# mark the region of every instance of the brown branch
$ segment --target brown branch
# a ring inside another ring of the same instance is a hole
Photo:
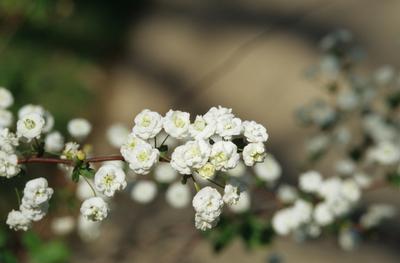
[[[29,158],[20,159],[18,160],[18,164],[36,163],[52,163],[70,165],[74,165],[74,161],[57,158],[39,157],[27,157]],[[101,156],[88,158],[84,160],[85,162],[90,163],[94,163],[108,161],[125,161],[122,155],[111,155],[109,156]],[[160,161],[163,162],[169,162],[170,160],[169,158],[165,157],[160,157]]]

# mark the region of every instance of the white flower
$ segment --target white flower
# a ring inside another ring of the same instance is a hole
[[[277,193],[278,199],[284,203],[291,203],[295,201],[298,197],[298,193],[296,189],[292,186],[283,184],[278,188]]]
[[[294,218],[293,217],[293,210],[289,208],[285,208],[287,209],[282,209],[276,212],[273,217],[272,220],[272,225],[276,233],[280,235],[287,235],[291,232]]]
[[[125,159],[126,159],[130,158],[130,154],[131,156],[139,146],[148,144],[147,142],[139,138],[135,135],[132,133],[126,137],[124,142],[121,147],[120,151],[124,158]]]
[[[282,171],[281,167],[274,157],[271,155],[267,155],[264,161],[265,162],[255,164],[254,169],[255,174],[258,178],[267,182],[275,182],[281,175]]]
[[[101,167],[96,173],[94,177],[94,183],[97,190],[102,193],[106,196],[110,197],[114,196],[115,192],[123,189],[127,186],[125,172],[119,167],[112,164],[106,164]]]
[[[192,204],[196,212],[195,219],[195,226],[197,229],[204,230],[214,227],[217,223],[219,219],[220,213],[221,215],[223,205],[223,201],[221,196],[219,192],[215,189],[211,187],[205,187],[198,192],[193,199]]]
[[[225,188],[224,189],[223,201],[227,204],[230,205],[234,205],[238,203],[239,199],[239,192],[238,187],[234,186],[230,184],[226,184]]]
[[[64,138],[59,131],[55,131],[46,135],[45,140],[45,146],[44,144],[45,151],[52,153],[56,153],[61,151],[63,149],[64,145]]]
[[[76,196],[77,196],[79,200],[83,201],[87,199],[88,199],[93,196],[93,191],[90,186],[86,181],[82,180],[80,180],[77,185],[76,192]]]
[[[190,124],[189,129],[190,136],[195,139],[207,139],[211,137],[215,133],[216,129],[216,123],[212,120],[206,121],[203,116],[198,115],[195,120],[193,124]]]
[[[372,183],[372,178],[366,174],[365,174],[362,172],[356,172],[353,177],[356,184],[362,189],[366,189],[370,187]]]
[[[155,168],[154,170],[154,174],[155,180],[161,183],[170,183],[174,181],[177,177],[178,175],[176,171],[170,164],[171,163],[158,163]]]
[[[171,166],[179,172],[183,174],[188,174],[192,173],[192,169],[198,169],[202,167],[206,164],[210,156],[211,148],[207,141],[201,140],[197,140],[195,141],[189,141],[182,145],[177,147],[174,151],[171,156]]]
[[[231,211],[232,211],[235,213],[241,213],[245,212],[249,210],[251,205],[251,198],[249,192],[245,191],[243,191],[239,193],[239,198],[236,204],[228,204],[229,207]]]
[[[0,87],[0,107],[1,109],[5,109],[9,107],[14,103],[14,99],[13,96],[10,91],[4,88],[5,87]]]
[[[62,216],[64,217],[59,217],[52,220],[51,224],[51,228],[54,233],[58,235],[64,235],[68,234],[72,232],[75,226],[75,222],[73,217],[71,216]]]
[[[154,149],[150,144],[146,143],[142,143],[136,146],[134,151],[127,152],[124,157],[124,158],[129,164],[129,166],[135,173],[140,174],[147,174],[149,173],[151,168],[158,162],[159,154],[159,153],[158,149]],[[122,148],[121,151],[122,153]]]
[[[13,116],[11,112],[7,110],[1,109],[0,110],[0,127],[3,128],[10,127],[13,123]]]
[[[181,139],[187,138],[189,129],[190,123],[190,114],[186,112],[169,110],[165,116],[163,125],[165,132],[174,138]]]
[[[8,128],[5,128],[0,130],[0,149],[6,152],[12,153],[14,151],[15,147],[19,145],[19,143],[18,139],[14,133],[10,132]]]
[[[8,215],[6,223],[8,226],[9,224],[9,228],[14,230],[16,231],[21,230],[26,231],[30,228],[31,224],[31,221],[20,211],[18,211],[12,210]]]
[[[155,197],[157,193],[157,187],[155,183],[151,181],[140,181],[136,183],[132,189],[131,194],[131,198],[135,201],[139,203],[144,204],[151,202]]]
[[[152,138],[154,138],[161,130],[163,126],[163,118],[159,113],[145,109],[140,113],[136,116],[134,122],[135,124],[132,130],[133,133],[140,138],[146,140]]]
[[[54,119],[52,115],[41,106],[39,105],[35,105],[29,104],[20,108],[19,112],[18,110],[18,115],[19,119],[21,119],[26,115],[34,113],[38,114],[44,119],[45,123],[42,130],[43,133],[49,132],[52,128],[54,124]]]
[[[385,165],[389,165],[394,164],[400,161],[400,151],[399,147],[390,142],[386,141],[384,141],[379,143],[379,144],[368,151],[368,158],[381,164]]]
[[[49,205],[48,202],[44,202],[44,203],[36,207],[34,207],[27,205],[23,202],[20,206],[20,210],[29,220],[34,221],[38,221],[40,220],[47,214]]]
[[[197,170],[198,175],[203,179],[211,179],[215,176],[216,168],[212,163],[207,162],[204,166],[198,169]]]
[[[210,159],[211,164],[215,165],[216,170],[228,171],[226,170],[233,169],[238,164],[240,156],[237,152],[237,146],[233,143],[229,141],[221,141],[214,143],[212,146],[211,152]]]
[[[20,108],[18,112],[18,118],[21,119],[26,115],[28,114],[35,113],[40,115],[43,116],[45,111],[43,107],[39,105],[27,104]]]
[[[196,229],[198,229],[202,231],[207,231],[205,230],[210,229],[216,226],[219,220],[219,217],[215,218],[216,219],[211,220],[208,218],[204,218],[202,213],[196,213],[195,216],[195,225]]]
[[[336,162],[335,167],[336,171],[341,175],[349,176],[353,174],[356,168],[356,167],[355,163],[351,160],[347,159],[342,159],[344,160],[338,160],[340,161]]]
[[[331,177],[333,178],[329,178],[322,182],[322,183],[318,190],[318,194],[322,197],[326,199],[326,200],[335,199],[339,196],[340,196],[340,191],[342,184],[340,183],[342,183],[340,179],[336,177]]]
[[[320,173],[316,171],[309,171],[300,175],[299,184],[300,189],[305,192],[312,193],[314,193],[318,191],[322,183],[322,178]]]
[[[77,119],[73,119],[68,122],[67,129],[70,135],[76,139],[80,141],[84,140],[89,134],[91,132],[92,128],[92,126],[88,120],[81,118],[75,118]]]
[[[78,227],[78,233],[80,237],[81,238],[85,241],[91,241],[96,239],[100,236],[101,230],[100,225],[101,227],[101,222],[94,222],[90,220],[87,220],[84,216],[80,215],[78,219],[78,224],[77,229]]]
[[[223,202],[221,194],[215,189],[211,187],[208,186],[203,188],[198,192],[197,192],[192,201],[192,204],[196,212],[200,214],[204,214],[206,218],[218,218],[221,213],[223,205]]]
[[[14,154],[9,153],[4,151],[0,151],[0,177],[3,177],[10,178],[16,175],[20,172],[21,168],[18,164],[18,157]]]
[[[243,164],[244,163],[239,161],[235,168],[231,169],[227,171],[227,174],[233,177],[240,177],[245,175],[246,171],[246,166]]]
[[[221,121],[222,119],[227,118],[234,118],[234,116],[232,113],[232,109],[228,108],[223,108],[225,107],[218,106],[218,108],[214,107],[210,108],[209,111],[202,117],[209,123],[217,123]]]
[[[243,121],[242,125],[244,129],[244,135],[246,138],[248,142],[256,143],[257,142],[266,142],[268,138],[268,136],[266,128],[262,125],[254,121]]]
[[[25,205],[33,207],[37,207],[42,204],[48,201],[51,197],[53,193],[54,192],[52,188],[48,187],[48,183],[46,179],[42,177],[34,179],[33,179],[27,182],[24,189],[24,195],[22,201]]]
[[[185,207],[190,203],[191,199],[191,193],[187,185],[184,185],[178,182],[171,184],[168,188],[166,192],[166,200],[168,204],[175,208],[181,208]]]
[[[342,182],[341,191],[342,196],[346,199],[351,202],[356,202],[360,199],[361,195],[361,191],[358,185],[351,179],[347,179]]]
[[[229,116],[225,116],[225,117],[219,119],[217,123],[216,124],[216,133],[225,139],[230,140],[234,136],[240,135],[242,131],[242,121],[238,118],[233,117]]]
[[[360,222],[360,223],[363,227],[368,229],[376,226],[381,223],[382,220],[390,218],[395,216],[396,212],[396,210],[394,206],[385,204],[372,204],[368,209],[366,213],[361,217]]]
[[[107,133],[107,138],[110,144],[114,147],[119,148],[125,143],[127,139],[129,134],[129,130],[125,125],[116,123],[118,124],[114,124],[108,128]]]
[[[45,122],[42,116],[36,113],[25,114],[21,119],[18,120],[17,125],[17,134],[19,137],[23,137],[27,139],[29,141],[35,138],[38,138],[42,132],[42,130],[45,124]]]
[[[263,143],[250,143],[244,147],[243,152],[243,157],[244,163],[248,166],[252,166],[256,163],[263,162],[266,155],[265,148],[265,147]]]
[[[82,204],[80,210],[81,214],[88,220],[95,222],[101,221],[105,219],[107,217],[109,209],[107,204],[102,198],[98,197],[91,197],[93,198],[86,199]]]
[[[339,109],[346,111],[350,111],[356,108],[358,105],[360,101],[360,99],[356,92],[352,90],[342,90],[337,96],[337,105]]]
[[[328,204],[324,202],[317,204],[315,208],[313,213],[313,217],[316,223],[321,226],[325,226],[328,225],[332,223],[334,219],[334,215],[332,213],[330,208]]]
[[[354,250],[358,244],[359,240],[358,241],[359,237],[358,238],[357,233],[350,228],[346,227],[344,229],[343,227],[339,233],[338,240],[339,245],[343,250],[348,251]]]
[[[77,158],[77,156],[79,149],[80,145],[75,142],[69,142],[67,143],[66,143],[63,151],[61,157],[61,159],[73,160]]]

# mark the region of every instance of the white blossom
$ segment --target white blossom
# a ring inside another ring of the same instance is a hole
[[[129,152],[124,156],[125,160],[129,163],[129,167],[137,174],[147,174],[149,173],[151,168],[158,162],[159,154],[159,150],[152,147],[149,143],[143,143],[134,148],[136,149],[134,150]]]
[[[356,164],[351,160],[347,159],[342,159],[344,160],[338,160],[340,161],[336,162],[335,167],[336,171],[341,175],[349,176],[353,174],[356,168]]]
[[[31,222],[21,211],[12,210],[8,215],[6,223],[8,226],[9,224],[9,228],[14,230],[16,231],[21,230],[26,231],[30,228]]]
[[[64,149],[61,156],[61,159],[73,160],[77,158],[77,156],[79,149],[80,145],[78,143],[74,142],[69,142],[65,144]]]
[[[228,204],[230,210],[235,213],[241,213],[245,212],[249,210],[251,205],[251,198],[249,192],[245,191],[241,191],[239,195],[239,197],[238,201],[234,204]]]
[[[114,124],[107,129],[107,138],[109,143],[114,147],[119,148],[124,144],[127,139],[129,134],[129,130],[126,126],[122,124],[117,123],[115,124]]]
[[[266,155],[264,143],[250,143],[244,147],[243,152],[243,157],[244,163],[248,166],[252,166],[256,163],[258,163],[263,162]]]
[[[22,200],[23,204],[34,207],[36,207],[46,202],[50,199],[54,192],[52,188],[48,187],[48,183],[46,179],[42,177],[34,179],[33,179],[27,182],[24,189],[24,195]]]
[[[254,121],[245,121],[242,123],[244,131],[244,137],[245,135],[247,141],[253,143],[261,142],[265,142],[268,140],[268,136],[266,128],[262,125]]]
[[[219,217],[222,211],[223,203],[222,197],[219,192],[215,189],[211,187],[207,186],[208,187],[203,188],[195,195],[193,199],[192,204],[196,212],[195,219],[195,224],[196,228],[203,230],[203,231],[216,225],[219,219]]]
[[[396,214],[396,210],[394,206],[386,204],[374,204],[370,206],[369,205],[367,212],[361,217],[360,222],[360,223],[363,227],[368,229],[374,227],[378,225],[385,219],[391,218],[395,216]]]
[[[227,171],[227,174],[233,177],[240,177],[245,175],[246,171],[246,167],[243,162],[239,161],[236,166],[236,167]]]
[[[232,113],[232,109],[223,107],[222,106],[218,106],[218,109],[217,107],[213,107],[209,109],[209,110],[203,117],[207,122],[212,123],[217,123],[221,121],[223,119],[230,118],[234,118],[234,116]]]
[[[223,202],[229,205],[234,205],[238,203],[239,199],[239,190],[237,186],[234,186],[230,184],[226,184],[224,189]]]
[[[90,133],[92,129],[92,126],[89,121],[83,118],[75,118],[77,119],[73,119],[68,122],[67,129],[70,135],[74,138],[80,141],[84,140]]]
[[[64,138],[60,132],[56,131],[55,131],[46,135],[45,140],[45,146],[44,144],[45,151],[52,153],[56,153],[61,151],[64,147]]]
[[[176,182],[176,183],[171,184],[168,188],[166,192],[166,200],[168,204],[175,208],[181,208],[185,207],[190,203],[191,199],[191,193],[188,186],[186,185],[181,184],[180,182]]]
[[[277,195],[279,200],[284,203],[291,203],[295,201],[298,197],[298,193],[295,187],[288,185],[283,184],[283,185],[280,186],[277,191]]]
[[[210,156],[211,148],[207,141],[201,140],[197,140],[195,141],[189,141],[182,145],[177,147],[174,151],[171,156],[171,166],[175,169],[182,174],[191,174],[193,169],[198,169],[202,167],[206,164]]]
[[[194,123],[190,124],[189,128],[189,132],[191,137],[197,140],[200,139],[207,139],[214,135],[216,130],[216,123],[212,120],[206,121],[203,116],[198,115],[195,120]]]
[[[154,170],[154,174],[155,180],[161,183],[170,183],[174,181],[178,176],[177,171],[173,168],[172,167],[170,163],[158,163],[155,168]]]
[[[300,189],[305,192],[314,193],[318,191],[322,183],[322,178],[319,172],[315,171],[309,171],[300,175],[299,184]]]
[[[94,177],[94,184],[97,190],[102,193],[106,196],[110,197],[114,196],[115,192],[122,190],[127,186],[125,172],[119,167],[112,164],[106,164],[99,168]]]
[[[157,187],[155,183],[151,181],[138,181],[133,187],[131,191],[131,198],[135,201],[139,203],[144,204],[151,202],[155,197],[157,193]]]
[[[182,139],[186,138],[189,134],[190,118],[190,114],[186,112],[179,111],[169,110],[164,118],[163,129],[164,127],[165,132],[174,138],[181,139]]]
[[[241,134],[242,130],[242,121],[238,118],[233,117],[229,116],[224,116],[223,118],[219,118],[218,122],[216,124],[216,133],[225,139],[230,140],[233,136],[237,136]]]
[[[3,151],[11,153],[14,152],[15,147],[19,145],[19,142],[17,137],[14,133],[10,132],[8,128],[4,128],[0,130],[0,149]]]
[[[64,235],[68,234],[72,232],[75,226],[75,221],[73,217],[71,216],[61,216],[63,217],[58,217],[53,219],[51,223],[51,228],[54,233],[58,235]]]
[[[20,206],[20,210],[29,220],[34,221],[38,221],[42,219],[47,214],[49,205],[47,201],[35,207],[33,207],[28,205],[23,202]]]
[[[79,237],[85,241],[91,241],[96,239],[100,236],[101,232],[101,227],[100,229],[101,223],[99,222],[95,222],[87,219],[83,216],[81,214],[78,219],[78,224],[77,226]]]
[[[105,219],[107,217],[109,209],[107,204],[102,198],[98,197],[92,197],[90,198],[85,200],[82,204],[80,210],[81,214],[88,220],[95,222],[101,221]]]
[[[41,106],[39,105],[27,104],[19,109],[18,114],[18,118],[21,119],[26,115],[34,113],[40,115],[43,119],[45,123],[44,123],[42,131],[44,133],[49,132],[52,128],[54,124],[54,119],[52,115]]]
[[[313,213],[313,217],[316,223],[321,226],[325,226],[330,224],[332,223],[334,219],[334,215],[332,214],[330,206],[327,203],[323,202],[318,204],[317,204],[315,208]]]
[[[253,168],[256,176],[260,179],[265,181],[268,182],[274,182],[281,176],[282,170],[280,165],[272,155],[267,155],[263,162],[255,164]]]
[[[2,109],[0,109],[0,128],[7,128],[11,127],[13,123],[13,118],[14,120],[12,113],[10,111]]]
[[[9,90],[3,87],[0,87],[0,107],[1,109],[5,109],[9,107],[14,104],[14,100],[13,96]]]
[[[133,128],[132,131],[135,135],[142,139],[146,140],[152,138],[154,138],[161,130],[163,126],[163,118],[159,113],[145,109],[136,116],[134,122],[135,123]]]
[[[237,146],[233,143],[229,141],[221,141],[214,143],[212,146],[210,158],[210,162],[215,166],[216,170],[220,170],[225,171],[232,169],[238,164],[240,156],[237,152]]]
[[[205,165],[198,169],[197,170],[198,175],[203,179],[205,179],[205,180],[214,178],[216,171],[216,166],[209,162],[208,161]]]
[[[142,145],[147,145],[149,144],[145,141],[139,138],[135,135],[132,133],[125,138],[124,142],[121,146],[121,147],[120,151],[125,160],[131,158],[131,155],[133,155],[138,147]]]
[[[377,162],[384,165],[391,165],[396,163],[400,161],[400,150],[398,146],[393,144],[393,143],[387,141],[383,141],[368,151],[368,157],[369,159]]]
[[[41,135],[45,122],[42,116],[36,113],[30,113],[25,115],[20,119],[18,120],[17,125],[17,134],[19,137],[23,137],[27,139],[29,141],[35,138],[37,138]]]

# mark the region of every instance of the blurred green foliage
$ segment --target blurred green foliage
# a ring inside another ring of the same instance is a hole
[[[88,115],[91,106],[96,100],[96,88],[92,85],[99,68],[106,66],[123,50],[127,29],[132,27],[151,1],[137,0],[118,0],[114,1],[92,0],[83,1],[71,0],[0,0],[0,86],[6,87],[14,94],[15,104],[11,110],[15,113],[21,106],[29,103],[42,105],[55,116],[55,129],[65,132],[66,122],[73,117]],[[0,263],[19,262],[21,253],[26,257],[28,262],[48,263],[67,262],[69,255],[68,248],[60,241],[44,241],[37,235],[32,232],[22,233],[14,233],[6,228],[5,221],[8,213],[12,208],[17,209],[18,205],[13,188],[22,189],[28,177],[20,176],[11,180],[0,179],[0,191],[2,195],[0,202]],[[63,196],[67,196],[60,191],[52,200],[51,211],[59,206],[56,202],[65,204],[71,200],[59,200]],[[48,170],[36,170],[36,175],[42,176],[52,172]]]

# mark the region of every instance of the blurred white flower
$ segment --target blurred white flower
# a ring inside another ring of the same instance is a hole
[[[155,167],[154,172],[154,176],[156,181],[160,183],[170,183],[177,179],[178,175],[177,171],[173,168],[172,168],[170,163],[158,163]]]
[[[293,203],[298,197],[298,193],[296,188],[292,186],[283,184],[284,185],[279,186],[279,187],[277,190],[277,196],[280,201],[284,203]]]
[[[73,217],[71,216],[64,216],[62,217],[58,217],[53,219],[51,223],[51,228],[54,233],[58,235],[66,235],[72,232],[75,226],[75,221]]]
[[[11,127],[13,123],[13,118],[14,120],[12,113],[10,111],[2,109],[0,109],[0,128],[7,128]]]
[[[1,109],[5,109],[9,107],[14,104],[14,100],[13,96],[9,90],[3,87],[0,87],[0,107]]]
[[[400,160],[400,150],[398,146],[388,141],[385,141],[381,142],[373,148],[369,149],[368,154],[368,158],[373,161],[375,161],[381,164],[386,165],[391,165],[399,162]]]
[[[326,203],[324,202],[320,202],[322,203],[317,204],[315,208],[313,213],[313,217],[316,223],[321,226],[325,226],[330,224],[332,223],[334,219],[334,215],[332,214],[330,206]]]
[[[92,126],[88,120],[81,118],[75,118],[77,119],[73,119],[68,122],[67,129],[69,133],[71,136],[79,141],[83,141],[90,133],[92,129]]]
[[[55,131],[46,135],[45,140],[45,151],[52,153],[56,153],[61,151],[64,147],[64,138],[59,131]]]
[[[157,192],[157,187],[155,183],[151,181],[138,181],[133,187],[131,191],[131,198],[135,201],[139,203],[144,204],[151,202],[156,196]]]
[[[116,148],[120,148],[126,141],[128,137],[129,133],[129,130],[125,125],[117,123],[112,125],[107,129],[107,137],[108,141],[112,146]]]
[[[249,210],[251,205],[251,198],[249,192],[245,191],[241,191],[239,195],[239,199],[236,204],[228,204],[230,210],[236,213],[241,213],[245,212]]]
[[[83,216],[81,214],[78,219],[78,224],[77,226],[78,230],[78,234],[82,240],[88,242],[96,239],[100,236],[101,232],[101,227],[100,229],[101,223],[99,222],[95,222],[87,219]]]
[[[260,179],[265,181],[271,183],[275,182],[281,175],[282,174],[282,170],[280,165],[275,158],[271,155],[267,155],[264,160],[264,162],[255,164],[253,168],[256,176]]]
[[[309,171],[300,175],[299,182],[299,186],[302,191],[310,193],[316,193],[319,189],[322,183],[322,177],[320,173],[316,171]]]
[[[166,200],[168,204],[175,208],[181,208],[185,207],[190,204],[191,198],[191,193],[188,186],[186,185],[181,184],[180,182],[176,182],[176,183],[171,184],[168,188],[166,192]]]

